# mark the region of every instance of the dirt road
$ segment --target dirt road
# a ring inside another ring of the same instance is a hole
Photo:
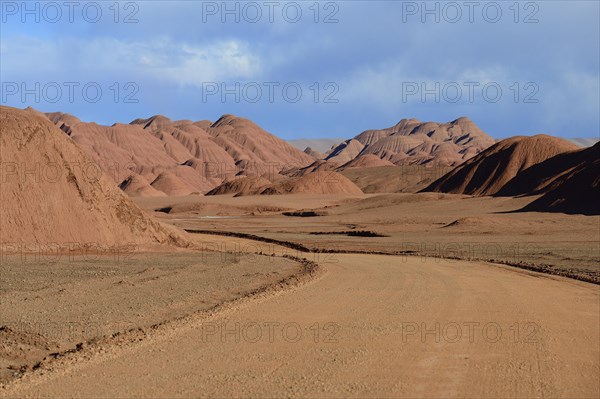
[[[141,342],[117,348],[43,374],[35,373],[9,387],[0,395],[46,397],[427,397],[598,397],[600,393],[599,286],[567,279],[530,273],[504,267],[458,261],[369,255],[335,255],[336,263],[327,263],[327,272],[318,279],[295,289],[246,303],[209,319],[199,320],[164,334],[151,335]]]

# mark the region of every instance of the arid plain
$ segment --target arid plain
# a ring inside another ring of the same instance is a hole
[[[227,114],[215,122],[172,121],[159,116],[111,126],[82,122],[70,115],[1,107],[2,190],[0,292],[0,397],[596,397],[600,396],[600,289],[599,145],[585,148],[551,136],[517,137],[496,142],[465,117],[444,124],[404,119],[392,128],[365,131],[325,151],[296,149],[247,120]]]

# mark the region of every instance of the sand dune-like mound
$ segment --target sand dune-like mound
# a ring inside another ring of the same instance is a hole
[[[195,190],[188,185],[178,176],[171,172],[163,172],[157,176],[150,184],[153,188],[166,194],[169,196],[184,196],[189,195]]]
[[[311,163],[315,160],[309,156],[288,143],[267,132],[251,121],[247,119],[230,115],[224,115],[218,120],[205,130],[213,137],[214,141],[227,151],[235,160],[244,159],[261,164],[268,163],[280,165],[279,169],[292,164],[303,166]]]
[[[508,196],[531,195],[542,194],[557,187],[564,182],[566,176],[575,169],[598,160],[600,145],[595,146],[574,151],[568,151],[557,155],[524,170],[519,173],[498,191],[497,196]]]
[[[326,160],[337,163],[341,165],[346,163],[357,157],[360,154],[364,147],[362,143],[355,139],[351,139],[342,143],[333,149],[327,156]]]
[[[219,185],[225,180],[239,174],[246,175],[278,174],[280,170],[291,166],[302,167],[314,162],[314,158],[264,130],[249,120],[226,114],[214,123],[206,120],[194,122],[187,120],[173,121],[163,115],[156,115],[149,118],[135,120],[128,124],[117,123],[111,126],[82,122],[70,115],[57,112],[45,115],[74,140],[118,185],[134,173],[151,182],[163,173],[176,174],[193,192],[206,192]]]
[[[379,130],[368,130],[357,135],[354,139],[364,145],[364,149],[360,152],[360,156],[371,154],[398,165],[419,165],[426,164],[440,166],[453,166],[461,163],[484,150],[494,144],[494,140],[483,132],[470,119],[462,117],[448,123],[426,122],[421,122],[416,119],[403,119],[393,127]]]
[[[61,244],[68,243],[108,246],[136,243],[140,244],[171,243],[185,244],[185,240],[175,231],[154,221],[133,204],[131,200],[112,183],[72,140],[47,119],[34,113],[0,106],[0,132],[2,168],[2,183],[1,188],[2,206],[0,213],[2,228],[0,243],[11,243]]]
[[[241,196],[258,194],[262,189],[272,184],[268,179],[261,177],[243,176],[224,181],[224,182],[204,195],[218,195],[233,194],[236,196]]]
[[[125,179],[118,187],[131,197],[156,197],[167,196],[164,192],[156,190],[144,177],[136,174],[132,174]]]
[[[577,169],[569,177],[564,183],[548,192],[538,199],[529,204],[521,210],[525,211],[554,212],[560,212],[570,214],[600,215],[600,205],[598,199],[600,196],[600,184],[599,177],[597,172],[600,167],[600,162],[594,162],[593,167]]]
[[[401,156],[412,155],[410,151],[414,152],[426,149],[433,146],[433,140],[426,136],[411,136],[391,135],[380,140],[370,145],[367,153],[375,154],[384,159],[392,159],[397,153]]]
[[[118,124],[111,126],[104,126],[93,123],[80,123],[72,127],[72,138],[91,159],[95,161],[106,174],[119,184],[133,172],[144,176],[150,180],[160,173],[190,158],[190,154],[174,143],[165,143],[159,138],[144,130],[141,125],[128,125]]]
[[[286,180],[272,185],[261,191],[260,195],[295,194],[343,194],[358,195],[363,194],[359,187],[348,179],[337,172],[329,171],[325,172],[315,171],[302,176]]]
[[[522,209],[525,211],[558,212],[573,214],[600,215],[600,143],[590,148],[556,157],[552,159],[547,163],[553,166],[562,162],[566,171],[557,176],[550,174],[551,183],[543,186],[542,190],[545,194]]]
[[[152,134],[165,143],[169,140],[173,141],[173,146],[181,146],[187,158],[191,155],[202,162],[227,167],[234,168],[236,161],[226,150],[213,141],[213,138],[203,129],[192,124],[172,126],[166,126],[157,130]]]
[[[389,166],[395,166],[392,162],[382,159],[377,156],[373,154],[365,154],[367,155],[360,156],[341,166],[339,170],[343,170],[351,168],[367,168]]]
[[[402,131],[402,132],[411,131],[421,123],[419,120],[413,118],[409,119],[403,119],[394,126],[388,128],[367,130],[354,137],[354,138],[366,146],[370,145],[384,138],[392,135],[397,132]]]
[[[301,177],[310,173],[320,172],[322,173],[336,170],[339,166],[338,163],[330,161],[324,160],[316,160],[316,161],[307,166],[300,168],[293,168],[286,170],[282,172],[283,175],[289,178]]]
[[[565,140],[545,135],[537,135],[532,137],[518,136],[500,141],[485,151],[467,161],[431,184],[423,191],[432,191],[458,194],[479,195],[492,195],[497,193],[512,179],[524,170],[559,154],[577,149],[577,146]]]

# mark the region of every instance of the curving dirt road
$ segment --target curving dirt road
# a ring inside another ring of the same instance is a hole
[[[295,289],[248,302],[208,319],[198,320],[174,329],[170,333],[151,335],[141,342],[116,348],[44,374],[35,373],[11,386],[0,395],[46,397],[470,397],[598,397],[600,393],[599,286],[497,266],[459,261],[368,255],[335,255],[336,263],[329,263],[325,274],[316,280]]]

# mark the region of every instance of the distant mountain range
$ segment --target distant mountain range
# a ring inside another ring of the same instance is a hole
[[[216,121],[171,120],[161,115],[135,120],[128,124],[101,125],[83,122],[74,116],[58,112],[45,114],[28,108],[27,113],[49,120],[76,143],[123,191],[131,196],[183,196],[195,193],[250,195],[295,193],[356,195],[365,192],[411,191],[422,190],[474,195],[524,195],[539,194],[544,195],[528,209],[595,214],[598,210],[593,204],[598,193],[598,145],[594,139],[563,139],[544,135],[515,137],[497,141],[480,130],[470,119],[463,117],[444,123],[404,119],[389,128],[363,131],[352,138],[340,141],[336,139],[293,141],[296,146],[310,145],[304,151],[264,130],[250,120],[232,115],[224,115]],[[429,169],[432,173],[414,170],[416,176],[406,177],[407,169],[399,171],[393,167]],[[577,195],[587,196],[579,202]],[[443,170],[443,176],[433,173]]]
[[[385,129],[364,131],[353,138],[345,141],[325,154],[324,159],[341,165],[363,156],[371,154],[397,165],[420,165],[453,166],[461,163],[484,150],[494,144],[494,140],[482,131],[467,117],[462,117],[448,123],[422,122],[416,119],[403,119],[395,125]]]
[[[226,114],[214,122],[204,120],[196,121],[186,120],[174,121],[161,115],[137,119],[128,124],[116,124],[105,126],[81,121],[75,116],[58,112],[43,114],[29,108],[29,111],[44,115],[77,143],[124,191],[133,196],[186,195],[193,193],[206,193],[232,178],[248,175],[265,178],[273,183],[283,177],[282,172],[291,169],[305,167],[318,160],[323,160],[342,168],[380,165],[420,165],[453,166],[461,163],[489,147],[494,141],[465,116],[447,123],[421,122],[415,119],[402,119],[398,124],[386,129],[365,131],[348,140],[340,141],[333,139],[295,142],[296,145],[316,144],[318,148],[303,151],[267,132],[248,119]]]
[[[172,195],[177,196],[207,192],[220,184],[226,179],[245,174],[276,176],[279,171],[286,167],[303,166],[313,162],[312,158],[286,142],[265,131],[249,120],[231,115],[224,115],[214,122],[204,120],[194,122],[189,120],[173,121],[164,116],[158,115],[145,119],[137,119],[128,124],[116,124],[109,126],[83,122],[71,115],[60,113],[48,113],[47,117],[70,137],[118,184],[131,195]]]
[[[319,152],[324,153],[328,152],[334,145],[335,147],[346,140],[342,138],[315,138],[313,139],[300,139],[288,140],[288,142],[297,148],[303,151],[307,148],[310,148]],[[592,146],[600,140],[599,138],[564,138],[567,140],[583,148]]]

